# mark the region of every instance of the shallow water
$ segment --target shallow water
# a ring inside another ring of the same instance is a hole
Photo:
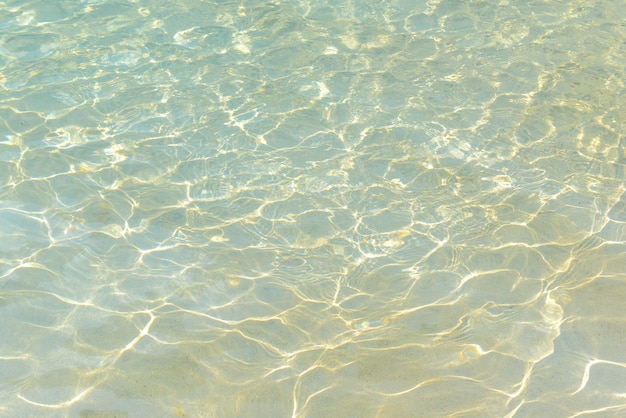
[[[626,28],[623,23],[624,1],[344,1],[248,1],[84,0],[80,2],[0,0],[0,416],[143,417],[287,417],[561,417],[626,415],[626,336],[623,313],[626,294],[625,96]]]

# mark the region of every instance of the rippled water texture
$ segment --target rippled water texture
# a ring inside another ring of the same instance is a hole
[[[10,417],[532,417],[626,417],[626,198],[625,192],[626,50],[625,1],[446,0],[332,1],[3,0],[0,9],[0,415]]]

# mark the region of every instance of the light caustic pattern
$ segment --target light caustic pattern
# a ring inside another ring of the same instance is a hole
[[[83,1],[78,4],[8,2],[0,31],[0,85],[0,416],[76,416],[511,417],[626,416],[626,359],[623,308],[626,297],[626,199],[624,182],[626,105],[623,1],[517,2],[466,1],[385,2],[337,7],[334,2],[242,2]]]

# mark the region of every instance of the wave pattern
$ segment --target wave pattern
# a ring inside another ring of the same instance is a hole
[[[332,2],[104,1],[34,3],[15,0],[6,2],[0,32],[0,313],[2,317],[0,411],[7,416],[330,416],[571,417],[589,414],[623,415],[626,368],[622,311],[626,274],[625,109],[624,1],[517,2],[396,1],[338,5]]]

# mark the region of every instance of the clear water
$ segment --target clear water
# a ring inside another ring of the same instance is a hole
[[[626,192],[626,48],[625,1],[443,0],[333,1],[3,0],[0,9],[0,415],[10,417],[529,417],[626,416]]]

